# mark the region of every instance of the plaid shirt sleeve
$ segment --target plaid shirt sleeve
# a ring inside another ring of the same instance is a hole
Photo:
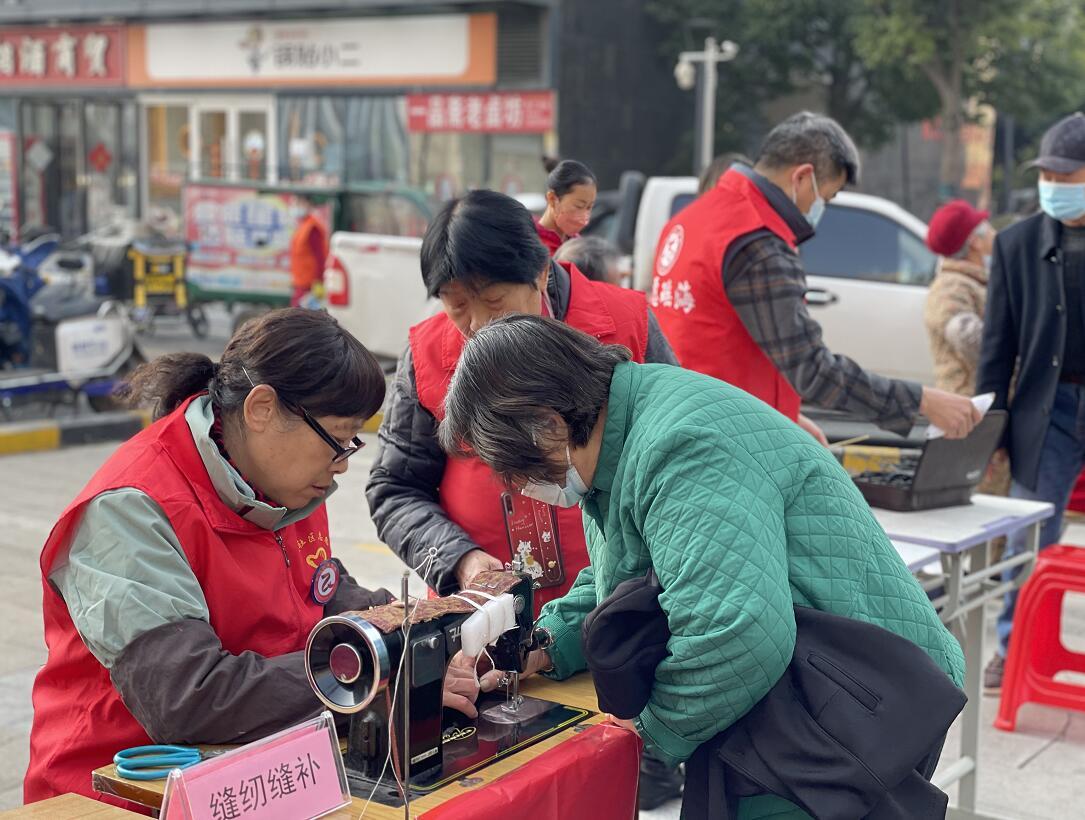
[[[805,401],[816,406],[845,412],[873,422],[883,428],[902,435],[909,434],[918,412],[923,388],[916,383],[891,379],[866,371],[850,358],[832,353],[823,342],[821,326],[809,313],[805,301],[806,283],[804,270],[796,253],[778,237],[768,234],[750,241],[736,252],[723,273],[724,286],[729,300],[753,338]]]

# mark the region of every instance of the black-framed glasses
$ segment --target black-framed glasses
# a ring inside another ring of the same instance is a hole
[[[366,445],[357,435],[351,439],[350,446],[345,447],[321,425],[300,405],[289,405],[291,409],[298,413],[309,427],[333,450],[335,454],[332,460],[333,464],[341,463],[360,450]]]

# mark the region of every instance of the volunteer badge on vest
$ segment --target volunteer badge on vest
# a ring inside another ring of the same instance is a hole
[[[674,266],[681,252],[684,242],[684,227],[680,224],[674,226],[664,241],[659,256],[656,272],[659,276],[667,276]]]
[[[314,602],[322,606],[328,603],[336,592],[340,579],[340,571],[338,563],[332,559],[328,559],[319,564],[314,573],[311,584],[311,596]]]

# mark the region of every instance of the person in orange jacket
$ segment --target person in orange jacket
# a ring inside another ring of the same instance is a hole
[[[323,275],[328,254],[329,240],[327,227],[317,212],[317,202],[309,197],[302,197],[305,213],[293,233],[290,249],[291,276],[293,291],[290,306],[299,307],[313,290],[314,285],[323,282]]]

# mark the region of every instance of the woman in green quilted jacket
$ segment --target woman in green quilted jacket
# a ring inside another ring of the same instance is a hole
[[[759,400],[721,381],[673,366],[632,364],[625,348],[610,346],[550,319],[517,315],[496,321],[478,331],[467,344],[448,392],[440,440],[449,453],[471,450],[512,486],[549,504],[582,504],[591,562],[565,597],[544,606],[538,625],[552,633],[552,646],[533,655],[530,666],[561,680],[585,668],[580,630],[585,616],[621,582],[655,569],[663,588],[660,599],[671,633],[667,656],[657,668],[649,704],[630,725],[665,761],[676,763],[745,714],[782,676],[792,657],[795,638],[794,604],[876,624],[921,646],[958,686],[963,682],[964,656],[841,466],[808,434]],[[740,818],[807,817],[800,809],[772,795],[744,799]]]

